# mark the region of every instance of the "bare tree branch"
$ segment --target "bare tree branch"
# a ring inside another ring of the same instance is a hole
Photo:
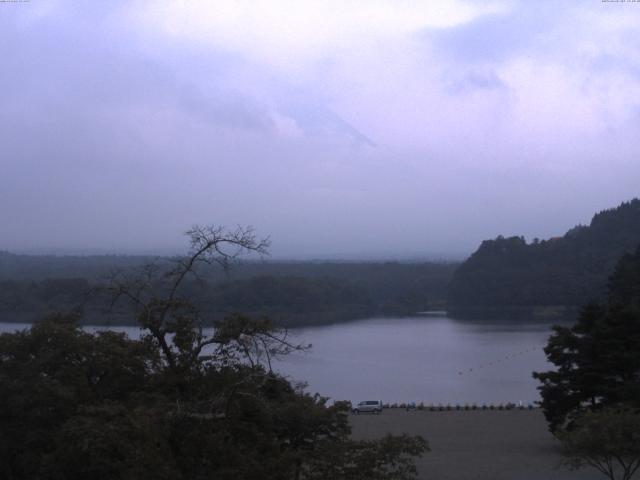
[[[255,321],[241,316],[230,318],[216,327],[213,334],[208,337],[203,332],[201,319],[198,311],[189,301],[180,298],[180,288],[189,276],[199,279],[198,269],[200,265],[217,265],[227,270],[231,262],[243,254],[252,253],[267,255],[270,242],[269,238],[257,238],[252,227],[238,227],[232,231],[220,226],[201,226],[195,225],[184,234],[189,238],[190,250],[186,256],[172,260],[172,266],[163,269],[160,261],[139,268],[135,273],[115,272],[110,279],[109,286],[113,305],[121,299],[127,299],[134,307],[140,325],[159,346],[169,367],[174,369],[180,363],[210,362],[216,358],[216,354],[203,354],[208,347],[217,345],[217,356],[234,354],[254,367],[265,360],[267,369],[272,372],[272,359],[277,356],[308,349],[309,345],[297,345],[289,341],[287,330],[275,330],[270,323],[264,319]]]

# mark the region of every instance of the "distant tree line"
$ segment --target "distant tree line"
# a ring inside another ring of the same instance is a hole
[[[449,310],[462,312],[478,307],[579,306],[589,302],[603,300],[606,296],[607,279],[622,254],[632,252],[640,243],[640,200],[634,199],[613,209],[602,211],[594,216],[589,226],[577,226],[561,237],[527,243],[523,237],[513,237],[484,241],[475,253],[459,267],[453,276],[448,293]]]
[[[336,322],[376,315],[408,315],[425,309],[444,309],[447,285],[457,264],[427,262],[419,263],[386,262],[382,263],[324,262],[245,262],[236,263],[227,274],[208,265],[201,266],[197,278],[191,278],[181,284],[181,292],[209,316],[210,322],[236,312],[270,316],[278,324],[287,326]],[[83,321],[93,323],[132,323],[127,304],[112,305],[104,289],[113,271],[133,270],[154,260],[149,257],[35,257],[0,253],[0,321],[30,321],[52,311],[82,312]],[[157,258],[156,262],[169,263],[177,258]]]

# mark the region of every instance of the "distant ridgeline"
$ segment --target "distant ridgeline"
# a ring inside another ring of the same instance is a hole
[[[640,200],[635,199],[616,208],[602,211],[594,216],[589,226],[578,226],[568,231],[564,236],[527,244],[523,237],[499,238],[482,242],[481,246],[455,272],[449,287],[448,298],[448,309],[452,314],[472,316],[519,310],[542,315],[557,315],[589,302],[602,300],[606,295],[608,278],[622,255],[635,251],[640,243]]]

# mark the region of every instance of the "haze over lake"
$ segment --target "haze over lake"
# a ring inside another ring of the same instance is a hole
[[[379,399],[385,402],[416,402],[454,404],[522,402],[526,404],[538,400],[537,383],[531,376],[531,372],[548,370],[549,366],[542,350],[551,331],[551,324],[518,320],[473,322],[457,320],[442,315],[399,318],[377,318],[339,324],[292,329],[293,338],[300,343],[313,343],[310,352],[291,354],[275,363],[274,368],[294,381],[306,381],[309,385],[308,390],[339,400]],[[12,331],[25,325],[0,323],[0,331]],[[116,327],[134,337],[139,335],[138,327]],[[88,327],[97,330],[103,327]]]

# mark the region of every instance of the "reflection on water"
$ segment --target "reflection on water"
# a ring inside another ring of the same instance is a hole
[[[550,333],[551,323],[521,321],[515,322],[469,322],[434,315],[408,318],[381,318],[338,324],[296,329],[291,332],[299,343],[313,343],[311,352],[293,354],[276,362],[274,368],[294,380],[307,382],[311,393],[317,392],[335,399],[361,400],[366,399],[379,399],[385,402],[415,402],[454,404],[523,402],[530,403],[539,398],[531,372],[545,370],[549,368],[542,350]],[[137,337],[141,331],[135,327],[118,327],[114,330],[127,332],[131,337]],[[26,328],[23,324],[0,324],[0,332]],[[101,327],[87,327],[95,331]]]

